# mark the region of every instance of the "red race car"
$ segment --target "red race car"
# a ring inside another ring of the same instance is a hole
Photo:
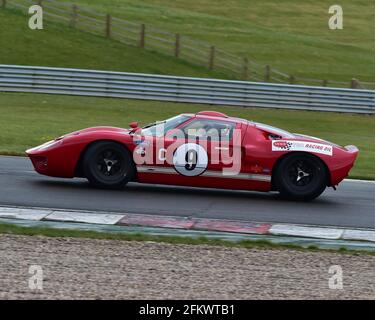
[[[304,135],[291,133],[271,126],[233,117],[215,111],[204,111],[196,114],[184,114],[140,128],[136,122],[130,124],[130,129],[111,127],[93,127],[68,134],[26,151],[38,173],[49,176],[66,178],[81,177],[87,178],[92,185],[103,188],[122,188],[130,181],[147,183],[262,191],[279,191],[283,197],[301,200],[310,200],[319,196],[327,186],[335,187],[347,176],[355,161],[359,150],[354,146],[343,147],[320,139]]]

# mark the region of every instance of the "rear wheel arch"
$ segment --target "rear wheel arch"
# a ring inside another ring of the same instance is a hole
[[[276,190],[275,179],[275,174],[277,170],[277,168],[280,164],[282,160],[292,155],[297,154],[306,155],[311,156],[320,161],[324,166],[326,170],[327,178],[326,176],[327,182],[327,187],[331,186],[331,176],[330,171],[325,161],[316,155],[308,152],[298,151],[294,151],[296,152],[289,152],[279,157],[274,165],[272,169],[272,173],[271,182],[272,190]]]

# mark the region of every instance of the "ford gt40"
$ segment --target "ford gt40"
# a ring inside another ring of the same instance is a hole
[[[343,147],[321,139],[305,135],[293,133],[267,125],[229,116],[219,112],[203,111],[196,114],[183,114],[141,127],[134,121],[128,129],[104,126],[88,128],[64,135],[44,144],[26,151],[36,171],[46,176],[69,178],[79,177],[86,178],[93,186],[101,188],[122,188],[130,181],[145,183],[228,189],[263,191],[277,191],[285,198],[300,200],[310,200],[316,198],[328,187],[336,187],[349,173],[358,155],[358,149],[351,145]]]

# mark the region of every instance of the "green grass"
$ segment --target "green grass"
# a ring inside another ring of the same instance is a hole
[[[192,76],[199,77],[226,77],[223,74],[209,71],[202,67],[198,67],[177,59],[157,53],[146,51],[98,36],[82,32],[66,26],[45,21],[44,30],[30,30],[27,24],[28,18],[17,10],[0,10],[0,20],[2,27],[0,31],[0,64],[7,64],[34,65],[62,67],[113,70],[120,71]]]
[[[83,6],[92,8],[99,12],[108,12],[131,21],[141,22],[167,30],[189,36],[194,39],[206,41],[230,52],[249,57],[263,65],[268,64],[285,72],[299,76],[346,81],[356,77],[362,80],[375,82],[375,65],[374,61],[375,49],[374,25],[375,17],[375,2],[367,0],[342,0],[337,3],[343,7],[344,15],[344,30],[329,30],[328,25],[328,8],[335,3],[330,0],[251,0],[144,0],[140,1],[128,0],[66,0]]]
[[[185,112],[195,112],[203,110],[218,110],[231,115],[272,125],[291,131],[319,137],[343,145],[353,144],[359,147],[360,154],[356,164],[351,173],[351,178],[375,179],[375,120],[374,116],[347,114],[286,110],[213,106],[205,105],[143,101],[119,99],[30,94],[0,93],[0,153],[22,155],[27,148],[34,146],[63,134],[90,126],[103,125],[126,127],[132,121],[138,121],[143,124],[162,119]]]
[[[182,244],[189,245],[205,245],[216,246],[235,247],[251,249],[254,248],[261,248],[271,250],[284,250],[289,249],[303,251],[320,251],[356,255],[362,254],[371,255],[375,255],[374,251],[348,249],[344,247],[337,249],[325,249],[314,246],[304,247],[297,244],[280,244],[265,240],[244,240],[236,242],[218,239],[213,239],[204,237],[161,236],[157,236],[146,234],[129,234],[123,233],[91,231],[87,230],[57,229],[49,227],[27,227],[14,225],[10,223],[0,222],[0,234],[5,234],[31,236],[60,237],[95,239],[115,240],[120,241],[143,241],[169,243],[176,245]]]
[[[374,35],[375,2],[366,0],[340,0],[344,13],[344,30],[329,30],[328,25],[328,7],[334,3],[330,0],[251,0],[144,0],[140,1],[128,0],[66,0],[103,13],[108,12],[118,17],[186,35],[194,39],[205,41],[225,50],[242,56],[246,56],[263,65],[268,64],[284,72],[299,76],[349,82],[353,76],[363,81],[375,82],[375,46]],[[124,45],[114,41],[75,30],[71,28],[45,21],[45,29],[41,31],[32,31],[27,26],[27,17],[14,10],[0,10],[0,20],[3,26],[0,30],[0,51],[1,63],[102,69],[152,73],[218,77],[229,77],[223,73],[212,72],[172,57]]]

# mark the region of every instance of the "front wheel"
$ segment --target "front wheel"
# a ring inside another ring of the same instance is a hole
[[[114,189],[119,189],[124,187],[133,177],[135,173],[135,165],[129,152],[121,145],[115,142],[107,141],[101,141],[93,144],[86,150],[83,160],[83,164],[85,176],[93,186],[101,188]]]
[[[296,154],[291,154],[282,159],[276,169],[274,175],[274,181],[277,189],[284,198],[309,201],[317,197],[325,190],[327,184],[327,176],[328,178],[327,170],[323,162],[318,158],[309,154],[302,154],[298,153]]]

